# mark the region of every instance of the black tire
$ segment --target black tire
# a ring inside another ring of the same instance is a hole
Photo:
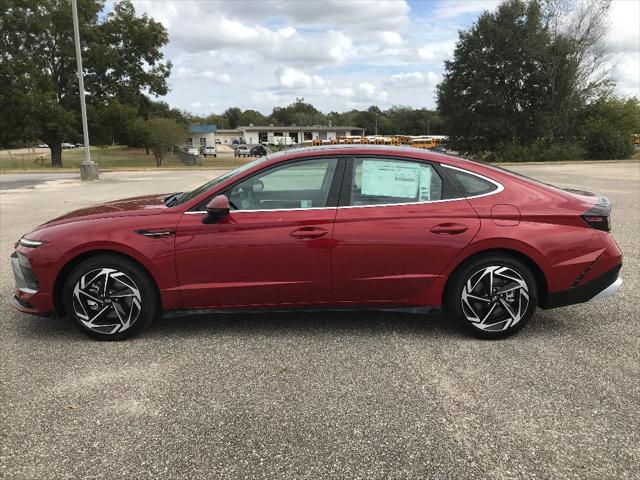
[[[538,303],[538,290],[535,278],[530,269],[521,261],[511,256],[499,254],[487,254],[464,263],[455,271],[447,287],[444,297],[444,312],[447,317],[461,326],[476,337],[487,339],[505,338],[519,331],[531,320]]]
[[[66,280],[63,289],[63,303],[66,315],[82,332],[98,340],[124,340],[142,332],[158,314],[160,310],[160,301],[154,281],[147,271],[134,261],[116,254],[99,254],[84,261],[74,268]]]

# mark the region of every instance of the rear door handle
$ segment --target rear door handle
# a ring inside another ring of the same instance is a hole
[[[469,228],[466,226],[461,224],[453,223],[444,223],[433,226],[430,230],[432,233],[442,235],[454,235],[464,233]]]
[[[290,236],[299,239],[313,239],[320,238],[326,235],[328,231],[324,229],[316,227],[302,227],[295,230],[290,233]]]

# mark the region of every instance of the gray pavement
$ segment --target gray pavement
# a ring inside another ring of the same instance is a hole
[[[79,173],[41,173],[36,173],[3,174],[0,174],[0,190],[6,190],[28,188],[32,188],[38,185],[51,181],[66,179],[79,178]]]
[[[509,167],[547,182],[600,192],[613,199],[614,234],[625,254],[623,290],[613,299],[539,313],[519,335],[495,343],[467,338],[440,317],[376,312],[229,314],[157,320],[141,337],[122,343],[97,343],[86,338],[65,321],[30,317],[14,312],[8,305],[13,283],[7,262],[14,240],[42,221],[84,205],[129,196],[189,189],[220,173],[203,171],[105,173],[97,184],[88,185],[69,177],[0,191],[0,478],[25,479],[80,478],[280,478],[443,478],[571,478],[640,478],[640,313],[637,293],[640,286],[640,164],[608,163]]]

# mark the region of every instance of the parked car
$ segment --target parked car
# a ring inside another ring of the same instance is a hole
[[[437,153],[441,153],[446,154],[448,151],[445,147],[441,146],[436,146],[434,147],[429,149],[429,150]]]
[[[250,155],[250,148],[246,145],[238,145],[234,150],[234,156],[238,157],[239,156],[245,156],[245,157]]]
[[[200,152],[198,148],[193,147],[189,147],[186,151],[188,154],[196,156],[200,156]]]
[[[250,150],[250,151],[249,155],[259,157],[267,155],[268,152],[266,148],[262,145],[254,145]]]
[[[62,149],[74,149],[75,147],[75,145],[70,143],[64,142],[61,145]]]
[[[203,149],[203,155],[206,157],[217,157],[217,151],[215,146],[208,146]]]
[[[74,147],[78,148],[82,148],[85,146],[81,143],[76,143],[75,142]]]
[[[43,143],[44,144],[40,144],[36,147],[41,148],[49,148],[49,146],[48,145]]]
[[[338,145],[285,151],[255,160],[188,192],[132,198],[77,210],[45,223],[20,238],[11,257],[16,288],[11,304],[21,312],[40,315],[56,312],[67,317],[84,332],[100,339],[123,339],[143,330],[162,310],[239,308],[404,307],[443,308],[446,316],[481,338],[500,338],[518,331],[529,322],[537,307],[554,308],[603,298],[615,294],[623,280],[618,276],[623,255],[611,234],[611,202],[601,195],[575,190],[563,190],[495,167],[412,148],[365,145]]]

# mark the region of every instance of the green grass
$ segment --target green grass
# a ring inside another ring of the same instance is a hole
[[[98,164],[100,169],[124,169],[157,168],[153,155],[146,155],[144,149],[132,149],[122,146],[115,146],[106,148],[96,147],[91,147],[91,159]],[[26,170],[49,171],[59,171],[51,166],[50,154],[34,153],[10,153],[6,151],[0,151],[0,172],[22,171]],[[227,169],[234,168],[248,162],[252,158],[235,158],[232,154],[221,155],[216,158],[201,158],[201,165],[189,166],[182,163],[176,155],[167,155],[164,160],[162,168],[214,168]],[[73,150],[63,150],[62,161],[64,169],[78,169],[84,158],[84,149],[75,149]]]

